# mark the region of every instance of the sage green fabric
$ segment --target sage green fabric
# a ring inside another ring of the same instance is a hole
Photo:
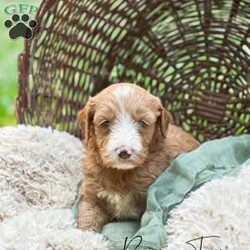
[[[148,191],[147,206],[146,210],[141,220],[141,224],[138,222],[113,222],[106,225],[102,230],[102,234],[112,241],[114,250],[132,249],[144,250],[149,249],[161,249],[166,239],[164,229],[164,225],[167,219],[169,211],[183,200],[188,193],[196,189],[203,184],[215,178],[220,178],[223,176],[233,174],[239,170],[242,164],[250,158],[250,135],[243,135],[236,137],[229,137],[211,141],[204,143],[197,149],[189,153],[182,154],[173,161],[170,166],[150,187]],[[135,248],[141,242],[139,237],[129,242],[134,236],[139,236],[143,239],[139,247]],[[128,237],[126,244],[130,248],[125,248],[125,238]]]

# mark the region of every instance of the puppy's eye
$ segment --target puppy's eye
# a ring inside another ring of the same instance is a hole
[[[107,120],[104,120],[100,122],[99,125],[104,128],[108,128],[109,127],[111,122]]]
[[[148,126],[149,125],[147,121],[143,120],[139,120],[141,121],[138,121],[139,126],[144,128]]]

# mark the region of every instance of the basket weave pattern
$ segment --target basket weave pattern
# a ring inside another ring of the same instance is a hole
[[[16,102],[16,115],[19,123],[48,126],[67,131],[80,137],[80,131],[76,123],[76,112],[86,104],[89,95],[94,95],[113,82],[132,82],[142,86],[161,98],[162,102],[172,113],[176,123],[192,133],[201,141],[217,138],[228,135],[236,135],[250,131],[250,4],[249,0],[130,0],[90,0],[43,0],[36,17],[38,24],[34,38],[25,42],[25,48],[19,59],[19,93]]]

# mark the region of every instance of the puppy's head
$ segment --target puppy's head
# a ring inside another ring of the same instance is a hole
[[[100,157],[104,167],[108,167],[125,170],[134,168],[140,166],[145,160],[150,149],[151,144],[157,142],[152,139],[156,137],[164,140],[167,130],[168,125],[172,118],[169,112],[164,109],[159,99],[140,87],[133,84],[122,83],[112,85],[105,89],[94,97],[90,98],[86,105],[78,114],[78,118],[85,140],[85,144],[87,148],[96,148]]]

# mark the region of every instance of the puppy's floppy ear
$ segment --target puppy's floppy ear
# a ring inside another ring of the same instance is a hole
[[[77,120],[81,128],[82,133],[86,142],[87,144],[89,140],[93,133],[93,118],[95,111],[95,103],[92,97],[90,97],[84,108],[79,111],[77,115]]]
[[[158,122],[161,134],[165,139],[166,137],[166,135],[169,123],[173,123],[173,118],[169,111],[168,111],[163,107],[161,107],[160,110],[160,115],[158,119]]]

